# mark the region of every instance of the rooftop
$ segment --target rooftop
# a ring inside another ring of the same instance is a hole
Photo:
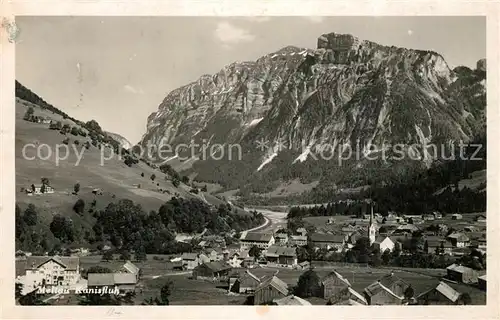
[[[37,269],[42,265],[52,260],[63,267],[68,270],[77,270],[79,263],[79,257],[54,256],[28,256],[26,263],[26,269]]]
[[[296,253],[296,249],[291,247],[272,246],[267,249],[266,256],[291,256],[295,257],[297,255]]]
[[[313,233],[310,237],[312,242],[326,242],[339,243],[343,243],[345,240],[345,236],[343,235],[323,234],[321,233]]]
[[[299,297],[292,295],[291,295],[278,299],[273,300],[276,304],[280,306],[283,305],[311,305],[311,303]]]
[[[245,234],[243,234],[241,239],[242,241],[261,242],[269,242],[273,237],[273,235],[269,233],[249,232]]]

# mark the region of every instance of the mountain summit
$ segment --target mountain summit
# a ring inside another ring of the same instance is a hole
[[[359,145],[365,153],[368,145],[446,143],[460,140],[469,141],[484,128],[486,99],[485,78],[485,60],[479,61],[477,71],[462,66],[451,70],[442,56],[436,52],[385,46],[346,34],[329,33],[319,36],[316,49],[301,48],[290,46],[264,56],[255,61],[232,63],[213,75],[204,75],[196,81],[170,92],[156,111],[148,117],[147,130],[141,141],[140,145],[157,144],[162,140],[171,145],[205,140],[211,143],[239,144],[243,151],[243,160],[190,160],[191,171],[196,172],[199,180],[217,182],[228,188],[240,188],[251,185],[253,191],[271,191],[278,182],[299,178],[302,182],[331,179],[340,184],[346,183],[338,176],[332,176],[331,164],[313,160],[312,149],[318,144],[336,147],[342,144]],[[256,141],[269,141],[268,149],[256,149]],[[349,185],[358,184],[350,180]]]

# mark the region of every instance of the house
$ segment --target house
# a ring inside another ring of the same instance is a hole
[[[289,245],[299,247],[307,245],[307,236],[305,235],[291,235],[289,241]]]
[[[276,265],[293,267],[293,266],[297,265],[297,258],[296,249],[291,247],[272,246],[267,249],[265,255],[268,265]]]
[[[473,226],[466,226],[463,228],[465,232],[473,233],[477,231],[477,228]]]
[[[129,292],[135,292],[137,281],[135,275],[131,273],[121,273],[88,273],[87,287],[90,289],[101,289],[108,288],[108,291],[117,288],[121,295],[125,294]]]
[[[306,270],[310,269],[310,262],[308,261],[304,261],[302,262],[298,264],[297,263],[296,269],[299,270]]]
[[[136,278],[136,281],[138,281],[140,276],[141,271],[139,267],[138,267],[130,261],[126,261],[124,265],[117,271],[120,272],[133,274]]]
[[[202,263],[206,263],[211,262],[211,260],[207,255],[202,253],[198,255],[198,260],[200,264]]]
[[[460,265],[454,264],[451,265],[446,268],[447,272],[447,277],[448,279],[463,283],[469,284],[478,282],[478,276],[477,271],[471,268]]]
[[[462,248],[466,247],[470,245],[470,239],[465,234],[457,232],[455,232],[448,235],[447,239],[451,242],[453,246],[458,248]]]
[[[373,244],[374,248],[378,249],[380,253],[386,252],[384,251],[389,250],[389,252],[392,252],[394,250],[395,246],[395,244],[389,237],[385,236],[378,236]]]
[[[370,285],[364,289],[364,295],[368,304],[371,305],[399,305],[403,304],[404,297],[404,293],[409,286],[407,283],[393,273],[391,272]]]
[[[76,284],[80,279],[80,262],[79,257],[46,256],[28,256],[26,259],[26,275],[24,283],[25,286],[35,288],[39,286],[59,286],[68,287]]]
[[[334,224],[335,223],[335,219],[331,217],[329,218],[328,219],[327,224]]]
[[[224,259],[224,255],[223,251],[225,251],[219,247],[219,248],[210,249],[206,251],[206,255],[209,257],[210,261],[220,261]]]
[[[255,290],[260,284],[262,280],[249,271],[247,270],[241,274],[234,277],[230,277],[229,284],[229,292],[241,293],[246,294],[255,292]]]
[[[220,261],[213,261],[215,262],[203,263],[194,268],[192,273],[194,279],[198,279],[215,280],[215,279],[222,280],[227,279],[232,268],[232,267],[224,262]]]
[[[320,284],[322,295],[323,298],[327,299],[333,295],[351,286],[348,280],[341,275],[336,271],[334,270],[324,277]]]
[[[285,233],[277,233],[275,236],[275,243],[277,244],[286,245],[288,241],[288,235]]]
[[[45,193],[49,193],[50,194],[54,193],[54,189],[50,186],[46,185],[36,185],[32,184],[31,186],[26,188],[25,191],[29,196],[36,195],[40,195]]]
[[[329,250],[334,248],[338,251],[342,251],[346,243],[346,235],[321,234],[323,233],[313,233],[310,237],[310,241],[312,245],[317,248],[320,248]]]
[[[452,255],[452,253],[453,245],[448,241],[442,238],[438,237],[426,237],[427,245],[427,253],[430,254],[436,254],[438,253],[448,255]]]
[[[297,229],[296,232],[301,235],[304,236],[308,235],[307,234],[307,230],[303,227],[301,227]]]
[[[433,215],[435,219],[442,219],[442,214],[440,212],[436,211],[435,211],[431,214]]]
[[[476,215],[475,220],[477,222],[486,223],[486,215],[482,214],[477,216]]]
[[[444,282],[442,280],[437,286],[429,290],[422,293],[416,297],[417,303],[419,305],[455,305],[459,303],[460,297],[460,293]]]
[[[409,224],[422,224],[424,221],[422,217],[423,216],[412,216],[410,217],[409,217],[407,221],[408,221]]]
[[[240,239],[241,249],[249,249],[254,246],[257,246],[258,248],[265,249],[274,244],[275,242],[274,236],[270,233],[250,232],[242,232]]]
[[[411,235],[412,233],[420,230],[418,227],[412,224],[406,224],[404,225],[399,225],[396,230],[393,231],[393,234],[398,235],[402,235],[407,234]]]
[[[277,298],[273,300],[274,303],[279,306],[310,306],[311,304],[310,302],[294,295],[290,295],[282,298]]]
[[[399,305],[403,304],[403,297],[397,296],[389,289],[379,282],[375,282],[364,289],[364,295],[368,305]]]
[[[486,274],[479,277],[478,278],[478,285],[479,289],[484,290],[482,291],[486,291],[486,275]]]
[[[183,253],[181,257],[183,266],[184,269],[188,270],[192,270],[200,264],[200,262],[197,254],[195,253]]]
[[[349,287],[343,289],[337,292],[331,296],[328,300],[331,305],[366,305],[368,304],[365,297],[359,293],[349,286]]]
[[[96,188],[92,190],[92,193],[96,195],[102,195],[103,193],[102,189],[98,188]]]
[[[464,217],[460,214],[456,213],[451,215],[452,219],[453,220],[460,220]]]
[[[287,297],[289,292],[287,284],[278,278],[274,275],[261,283],[255,290],[254,299],[254,305],[260,305],[270,303],[276,299]]]

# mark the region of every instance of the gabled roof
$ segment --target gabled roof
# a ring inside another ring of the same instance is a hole
[[[441,281],[436,287],[426,291],[421,294],[417,297],[417,299],[423,296],[424,296],[430,292],[434,291],[434,290],[440,293],[448,299],[453,302],[455,302],[459,299],[460,295],[461,294],[447,284]]]
[[[297,235],[291,235],[290,237],[291,239],[296,241],[298,240],[307,241],[307,236]]]
[[[137,274],[140,270],[140,268],[138,267],[130,261],[126,261],[126,262],[123,266],[123,268],[127,270],[129,272],[133,274]]]
[[[113,273],[114,279],[114,284],[118,285],[121,284],[135,284],[137,281],[137,279],[133,273],[115,273],[114,275]]]
[[[406,282],[399,277],[397,276],[393,273],[389,273],[378,279],[378,281],[379,283],[388,288],[392,287],[395,283],[403,283],[404,285],[408,285]]]
[[[310,237],[312,242],[324,242],[339,243],[343,243],[345,240],[345,236],[343,235],[323,234],[321,233],[313,233]]]
[[[487,280],[486,275],[486,274],[483,275],[478,277],[478,279],[480,279],[486,281]]]
[[[32,270],[37,269],[44,264],[50,261],[53,261],[63,267],[67,270],[77,270],[79,263],[79,257],[54,256],[28,256],[26,262],[26,269]]]
[[[213,272],[218,272],[220,271],[232,269],[232,267],[225,263],[221,261],[215,261],[213,262],[209,262],[203,263],[203,264],[199,266],[201,267],[203,266],[209,269]]]
[[[355,296],[359,299],[364,302],[365,306],[367,303],[367,302],[364,296],[359,293],[351,287],[347,287],[349,288],[346,290],[350,291],[348,292]]]
[[[195,253],[183,253],[181,257],[184,260],[196,260],[198,257],[199,256]]]
[[[288,285],[280,279],[275,276],[272,276],[272,277],[268,279],[263,281],[256,289],[256,291],[258,291],[268,286],[271,286],[280,292],[285,295],[288,295]]]
[[[273,237],[273,235],[269,233],[249,232],[248,232],[239,240],[243,241],[260,242],[269,242]]]
[[[397,298],[398,299],[402,300],[402,297],[400,297],[395,294],[388,288],[378,281],[373,283],[364,289],[364,291],[367,295],[371,297],[377,294],[382,291],[384,291]]]
[[[465,234],[457,232],[456,232],[449,235],[448,234],[448,238],[456,239],[458,241],[469,241],[470,239]]]
[[[297,256],[296,251],[296,249],[291,247],[271,246],[267,249],[266,256],[272,257],[270,256],[277,256],[275,257],[282,256],[291,256],[295,257]]]
[[[465,266],[454,264],[453,264],[449,266],[445,269],[457,272],[462,273],[470,271],[476,271],[473,269]]]
[[[288,238],[288,235],[285,233],[276,233],[275,236],[275,238]]]
[[[325,276],[321,282],[324,285],[332,281],[334,281],[335,278],[337,278],[347,285],[349,287],[351,286],[350,282],[340,274],[336,271],[334,270]]]
[[[113,286],[115,285],[114,274],[112,273],[90,273],[88,274],[88,278],[87,285],[90,286]]]
[[[375,242],[373,242],[378,244],[382,243],[385,239],[387,239],[392,242],[394,242],[389,238],[391,237],[385,236],[377,236]]]
[[[299,297],[292,295],[290,295],[285,297],[277,299],[274,299],[273,302],[280,306],[281,305],[303,305],[301,306],[307,305],[311,305],[311,303]]]

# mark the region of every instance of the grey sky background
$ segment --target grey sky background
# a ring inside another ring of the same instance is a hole
[[[288,45],[315,48],[317,39],[322,33],[335,32],[352,34],[360,38],[386,45],[392,45],[416,49],[433,50],[443,55],[451,68],[460,65],[475,67],[477,60],[486,57],[486,21],[484,17],[277,17],[242,17],[238,18],[218,17],[17,17],[16,22],[21,31],[16,47],[16,79],[59,109],[80,120],[96,119],[105,130],[121,134],[133,143],[137,142],[145,132],[147,115],[157,110],[158,106],[169,91],[196,80],[200,75],[216,73],[224,66],[235,61],[253,60]]]

